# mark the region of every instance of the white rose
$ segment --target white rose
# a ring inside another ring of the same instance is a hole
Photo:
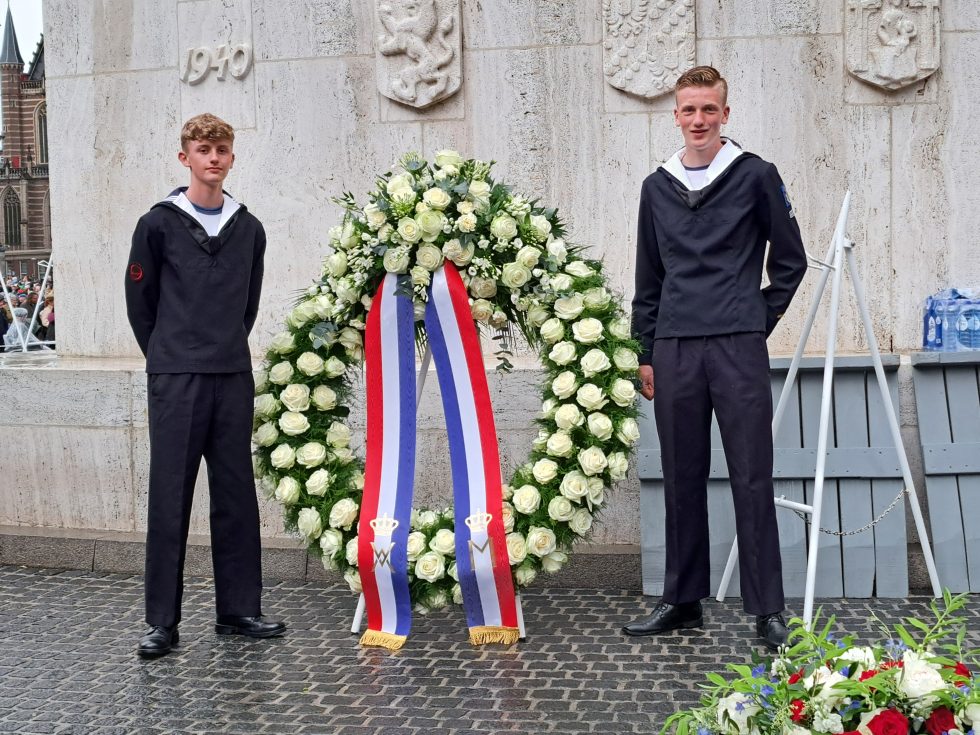
[[[461,167],[464,162],[464,160],[458,152],[450,149],[443,149],[435,153],[435,164],[439,167],[453,166],[457,168]]]
[[[589,317],[575,322],[572,326],[572,331],[576,341],[586,344],[592,344],[601,340],[603,337],[604,328],[601,321],[597,319]]]
[[[573,470],[564,476],[560,485],[559,490],[564,497],[577,502],[588,493],[589,485],[588,478],[578,470]]]
[[[602,308],[608,305],[611,300],[611,296],[605,288],[601,287],[597,287],[586,290],[583,295],[584,301],[586,308],[593,309]]]
[[[556,550],[556,538],[554,532],[548,528],[535,526],[530,528],[526,541],[528,552],[539,557],[544,557]]]
[[[510,565],[517,565],[524,561],[527,555],[527,547],[525,539],[522,534],[514,532],[506,535],[506,543]]]
[[[568,556],[564,552],[554,551],[543,557],[541,561],[543,571],[547,573],[553,573],[559,571],[563,565],[567,562]]]
[[[617,318],[610,322],[608,327],[611,334],[618,339],[630,339],[632,335],[630,322],[624,318]]]
[[[299,464],[308,467],[315,467],[323,463],[327,455],[326,448],[321,444],[317,442],[309,442],[300,447],[296,452],[296,459]]]
[[[513,495],[513,488],[508,484],[502,484],[501,487],[502,498],[505,500],[510,500]]]
[[[532,450],[540,452],[544,450],[546,446],[548,438],[550,437],[550,432],[545,429],[539,429],[538,435],[532,442]]]
[[[620,422],[618,430],[615,437],[626,446],[632,446],[638,441],[640,437],[638,424],[635,419],[627,417]]]
[[[433,210],[428,210],[417,214],[415,219],[422,233],[422,238],[425,242],[430,243],[434,241],[443,230],[448,221],[445,215],[441,212]]]
[[[525,246],[518,251],[515,257],[515,261],[528,269],[533,268],[539,263],[541,253],[540,249],[530,246]]]
[[[748,720],[759,712],[761,708],[755,701],[753,697],[742,693],[736,692],[720,699],[717,705],[717,716],[718,722],[730,722],[727,732],[731,735],[739,735],[743,733],[749,733]]]
[[[611,363],[607,355],[601,350],[593,348],[586,353],[581,361],[581,365],[583,372],[586,377],[591,377],[607,370],[611,367]]]
[[[445,607],[448,603],[448,598],[444,589],[435,588],[437,589],[430,590],[424,599],[425,606],[430,610],[436,610]]]
[[[460,605],[464,603],[462,590],[460,584],[457,583],[453,585],[451,592],[453,604]]]
[[[591,528],[593,521],[592,515],[586,508],[580,508],[575,511],[573,516],[569,522],[570,529],[579,536],[583,536],[587,534]]]
[[[470,181],[468,188],[468,197],[474,201],[478,209],[483,210],[489,202],[489,198],[491,191],[490,185],[485,181],[480,180]]]
[[[408,269],[410,260],[408,250],[403,247],[389,247],[385,252],[383,258],[383,265],[386,271],[392,273],[405,273]]]
[[[358,566],[359,542],[359,537],[355,535],[347,544],[345,548],[345,557],[348,563],[352,566]]]
[[[471,306],[471,313],[474,319],[478,321],[485,322],[490,319],[494,312],[493,304],[484,299],[476,299]]]
[[[554,417],[556,425],[561,429],[569,431],[583,424],[584,419],[581,412],[576,404],[570,403],[561,405],[555,412]]]
[[[961,714],[965,724],[973,726],[980,725],[980,703],[971,703],[966,706]]]
[[[565,269],[566,273],[578,277],[586,277],[594,275],[594,271],[586,264],[583,261],[577,260],[570,263]]]
[[[604,487],[601,478],[591,477],[588,480],[589,487],[588,492],[588,502],[593,506],[600,506],[604,501]]]
[[[424,202],[434,209],[439,210],[444,210],[451,202],[451,198],[449,194],[441,188],[434,187],[425,191],[422,198]]]
[[[342,498],[331,508],[328,521],[330,527],[337,528],[349,529],[357,518],[359,508],[358,504],[349,498]]]
[[[575,513],[575,509],[569,499],[560,495],[555,497],[549,502],[548,509],[548,513],[549,517],[556,521],[563,522],[567,522],[571,520]]]
[[[567,297],[556,299],[554,306],[554,310],[557,317],[566,321],[574,319],[580,315],[584,309],[584,301],[582,295],[577,292]]]
[[[472,213],[467,213],[461,215],[456,221],[456,228],[461,232],[466,233],[470,233],[474,231],[478,223],[477,216]]]
[[[431,280],[431,275],[430,271],[420,265],[416,265],[410,271],[411,279],[413,286],[428,286]],[[422,309],[422,315],[424,318],[424,305],[416,303],[414,305],[417,310],[421,305]],[[420,318],[416,313],[416,321]]]
[[[270,349],[279,354],[287,354],[295,349],[295,338],[293,334],[289,332],[281,332],[274,337],[270,343]]]
[[[443,263],[443,255],[441,250],[437,247],[431,244],[427,244],[420,247],[416,253],[416,260],[418,264],[428,271],[434,271]]]
[[[277,385],[284,385],[289,382],[293,375],[293,367],[291,363],[287,361],[283,361],[273,366],[269,372],[269,381]]]
[[[326,271],[333,277],[338,278],[342,276],[347,272],[348,266],[348,259],[346,253],[342,251],[338,251],[333,253],[326,258],[324,263]]]
[[[543,418],[551,418],[557,410],[558,402],[553,398],[547,398],[542,403],[541,412]]]
[[[599,409],[606,405],[607,401],[601,388],[592,383],[585,383],[576,393],[576,401],[588,411],[594,411]]]
[[[552,481],[557,475],[558,465],[552,460],[545,458],[537,460],[532,468],[532,474],[536,481],[542,484],[546,484]]]
[[[626,456],[623,452],[614,452],[607,457],[610,478],[614,481],[618,481],[625,478],[628,470],[628,460]]]
[[[349,445],[351,438],[351,431],[347,426],[339,422],[332,422],[326,433],[326,439],[329,444],[334,447],[345,447]]]
[[[502,521],[505,533],[513,532],[515,520],[514,508],[509,502],[502,502]]]
[[[326,376],[330,378],[338,377],[346,372],[347,367],[340,359],[335,356],[331,356],[324,363],[323,371]]]
[[[345,327],[338,336],[338,341],[349,353],[353,348],[361,346],[362,342],[361,334],[356,330],[350,327]]]
[[[308,302],[303,302],[295,307],[290,313],[287,318],[287,323],[292,327],[297,328],[302,326],[315,317],[315,309],[312,303]]]
[[[551,275],[550,277],[548,285],[551,291],[555,293],[561,293],[566,292],[572,289],[573,279],[569,275],[562,273]],[[583,308],[584,306],[584,299],[583,301]]]
[[[446,556],[454,555],[455,549],[455,539],[453,531],[448,529],[439,529],[429,543],[430,549]]]
[[[491,234],[499,240],[509,241],[517,235],[517,221],[507,213],[500,213],[494,217],[490,226]]]
[[[612,421],[605,414],[599,413],[593,413],[588,416],[587,423],[590,433],[598,439],[604,441],[612,435],[613,429]]]
[[[538,489],[532,485],[524,485],[514,491],[512,502],[514,507],[518,512],[527,515],[532,514],[539,508],[541,499]]]
[[[312,403],[320,410],[326,411],[333,409],[337,404],[337,395],[332,389],[324,385],[319,385],[314,388],[312,395]]]
[[[280,429],[286,434],[290,436],[295,436],[305,433],[310,427],[309,422],[304,414],[291,411],[286,411],[280,415],[279,422]]]
[[[497,291],[496,283],[493,279],[480,277],[474,277],[470,282],[469,289],[475,298],[482,298],[486,299],[494,296]]]
[[[321,497],[325,495],[332,479],[329,471],[321,468],[312,473],[308,478],[305,483],[306,490],[309,495]]]
[[[308,386],[300,384],[289,384],[280,394],[280,401],[289,411],[298,412],[306,411],[309,407],[310,399],[310,391]]]
[[[338,531],[334,529],[329,529],[323,531],[319,538],[319,545],[323,554],[323,559],[325,568],[330,569],[336,568],[335,558],[341,549],[343,541],[342,534]],[[330,566],[326,565],[329,560]]]
[[[537,576],[537,573],[533,566],[529,564],[519,566],[515,571],[515,580],[519,586],[525,587],[531,584]]]
[[[530,218],[530,223],[535,233],[540,240],[544,240],[550,235],[552,228],[552,224],[545,216],[539,215],[532,215]]]
[[[413,177],[407,173],[401,173],[392,177],[386,184],[386,192],[390,197],[403,196],[410,194],[414,196]]]
[[[372,230],[377,230],[386,223],[386,217],[385,213],[381,211],[375,203],[371,203],[364,207],[364,213],[369,226]]]
[[[342,464],[349,464],[354,458],[353,451],[348,447],[331,447],[330,455],[338,462]]]
[[[610,396],[617,405],[625,407],[633,404],[636,398],[636,392],[635,387],[632,381],[624,379],[616,379],[613,383],[610,389]]]
[[[559,238],[556,238],[549,241],[547,245],[548,254],[559,264],[563,263],[567,256],[567,248],[563,239]]]
[[[559,365],[568,365],[576,359],[577,353],[576,345],[569,341],[562,341],[555,344],[552,348],[549,354],[549,359]]]
[[[350,589],[354,594],[358,594],[362,592],[362,585],[359,574],[356,569],[349,569],[344,574],[344,579],[348,584]]]
[[[322,522],[319,511],[312,508],[304,508],[299,511],[297,522],[297,529],[306,542],[319,538],[323,531]]]
[[[613,360],[618,370],[625,372],[635,372],[638,368],[638,357],[634,351],[628,348],[620,347],[615,350]]]
[[[268,372],[264,370],[260,370],[255,373],[254,378],[254,387],[256,396],[258,396],[266,391],[268,387]]]
[[[434,551],[430,551],[421,555],[415,564],[415,576],[433,583],[437,581],[445,576],[445,560],[442,554]]]
[[[540,328],[548,319],[550,316],[550,312],[539,303],[535,303],[528,309],[527,316],[527,320],[530,325],[536,328]]]
[[[564,335],[564,327],[562,323],[559,319],[553,317],[548,319],[541,325],[540,332],[540,336],[545,343],[551,344],[561,340]]]
[[[358,301],[360,296],[360,292],[351,279],[347,278],[343,278],[336,281],[334,285],[334,291],[339,301],[348,304],[352,304]]]
[[[563,371],[552,381],[551,386],[552,391],[558,398],[563,399],[567,398],[574,393],[578,385],[577,377],[572,371]]]
[[[295,452],[288,444],[280,444],[270,455],[271,464],[278,469],[289,469],[295,464]]]
[[[506,326],[509,320],[506,314],[500,310],[495,310],[490,318],[489,323],[493,328],[501,329]]]
[[[513,289],[520,288],[527,284],[531,277],[531,271],[525,266],[517,262],[506,263],[502,268],[501,280],[506,287]]]
[[[463,254],[463,248],[459,238],[454,238],[445,242],[442,247],[442,254],[445,258],[455,262],[457,258]]]
[[[581,450],[578,454],[578,461],[584,473],[591,476],[601,473],[606,467],[608,463],[606,456],[599,447],[594,446]]]
[[[275,498],[280,502],[286,505],[294,504],[298,500],[300,492],[300,486],[297,480],[291,477],[284,477],[280,479],[275,492]]]
[[[266,422],[259,426],[253,437],[253,441],[257,446],[266,447],[270,446],[278,440],[279,433],[275,425],[270,422]]]
[[[305,352],[297,359],[296,366],[298,370],[308,376],[315,376],[323,371],[324,361],[317,354],[310,352]]]
[[[433,511],[422,511],[417,513],[416,517],[413,523],[412,522],[413,527],[424,528],[432,527],[438,520],[438,515]]]
[[[409,561],[414,561],[418,559],[421,554],[425,552],[427,547],[425,534],[419,531],[414,531],[408,534],[407,543],[407,557]]]
[[[899,690],[911,699],[921,699],[944,689],[946,685],[938,670],[938,666],[925,660],[913,651],[906,651],[903,655],[903,665],[899,679]]]
[[[559,430],[552,434],[547,441],[546,448],[548,454],[559,457],[566,457],[571,455],[574,450],[574,445],[569,434],[565,431]]]

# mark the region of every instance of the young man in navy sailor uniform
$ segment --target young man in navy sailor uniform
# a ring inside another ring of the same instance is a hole
[[[643,182],[639,208],[633,328],[642,346],[640,373],[642,395],[653,403],[662,450],[666,516],[666,560],[663,596],[651,615],[622,628],[630,636],[652,635],[703,625],[701,599],[710,595],[707,493],[711,446],[710,433],[712,411],[717,418],[731,479],[739,547],[739,571],[744,610],[756,617],[757,635],[772,649],[786,641],[781,565],[772,476],[773,450],[771,430],[772,406],[766,340],[787,308],[806,271],[807,262],[798,225],[776,167],[721,137],[721,127],[728,121],[727,84],[716,69],[704,66],[685,71],[676,84],[674,116],[684,138],[684,148]],[[760,289],[763,266],[770,284]]]
[[[258,510],[250,454],[254,386],[247,338],[258,313],[266,238],[260,221],[221,189],[234,161],[234,131],[227,123],[208,113],[189,119],[182,128],[179,161],[190,170],[190,186],[177,189],[140,218],[134,231],[125,284],[128,318],[147,365],[150,466],[145,574],[146,622],[151,628],[140,640],[137,651],[143,658],[165,655],[177,644],[183,586],[183,568],[195,481],[202,457],[206,460],[210,490],[210,522],[216,598],[216,632],[262,638],[282,635],[286,625],[264,619],[260,610],[261,570]]]

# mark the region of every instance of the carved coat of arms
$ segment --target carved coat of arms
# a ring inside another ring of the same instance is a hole
[[[459,0],[376,0],[376,65],[379,89],[384,96],[401,103],[419,108],[425,107],[451,96],[461,86],[461,41]]]
[[[603,0],[603,22],[604,74],[611,85],[635,95],[651,98],[670,92],[677,77],[685,70],[695,65],[695,0]]]
[[[859,79],[884,89],[896,90],[926,78],[938,69],[940,57],[940,0],[847,0],[846,33],[846,62],[848,71]]]

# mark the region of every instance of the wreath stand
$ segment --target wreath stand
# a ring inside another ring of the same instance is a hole
[[[896,501],[908,494],[934,596],[940,599],[942,591],[898,423],[892,403],[865,296],[853,255],[853,242],[847,238],[845,233],[849,211],[851,193],[847,190],[839,215],[831,244],[823,262],[808,256],[821,271],[820,280],[812,300],[805,324],[774,412],[772,430],[774,437],[778,430],[797,376],[799,364],[811,331],[831,270],[833,274],[830,310],[824,365],[815,475],[812,506],[788,500],[783,496],[775,498],[775,504],[796,511],[799,515],[810,514],[810,529],[804,603],[803,622],[809,627],[812,622],[817,558],[827,453],[828,431],[830,416],[841,283],[846,259],[857,304],[862,318],[866,337],[892,438],[899,460],[905,486]],[[720,602],[724,600],[738,558],[737,535],[733,542],[716,598]],[[862,530],[869,530],[893,507],[894,503]]]
[[[416,389],[416,412],[419,407],[431,359],[431,350],[427,344],[421,360]],[[360,630],[365,609],[365,594],[361,593],[358,600],[351,627],[351,633],[358,634]],[[520,640],[524,640],[526,636],[522,607],[521,595],[518,591],[515,596],[519,636]]]

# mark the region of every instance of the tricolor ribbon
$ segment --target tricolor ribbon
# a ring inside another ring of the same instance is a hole
[[[436,366],[447,424],[454,491],[456,564],[472,643],[514,643],[518,638],[517,611],[503,525],[500,463],[493,414],[477,330],[473,322],[465,286],[454,266],[448,262],[433,274],[425,316],[428,340]],[[368,618],[368,629],[360,641],[364,645],[378,645],[397,650],[403,645],[411,626],[411,605],[407,575],[407,547],[413,489],[415,450],[414,330],[411,297],[396,294],[397,276],[388,273],[373,302],[366,327],[367,421],[367,450],[364,493],[359,525],[358,563]]]

